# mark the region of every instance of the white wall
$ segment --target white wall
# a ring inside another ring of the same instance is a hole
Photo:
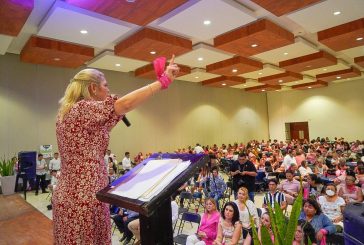
[[[198,142],[202,144],[245,142],[251,139],[266,139],[268,135],[267,103],[265,94],[254,94],[235,89],[206,88],[198,84],[180,81],[175,81],[168,90],[157,94],[145,104],[127,115],[133,126],[126,128],[122,122],[112,130],[109,148],[116,154],[121,157],[125,151],[130,151],[133,155],[139,152],[172,151],[178,148],[196,144]],[[55,133],[55,119],[58,107],[58,101],[62,96],[69,80],[79,69],[66,69],[22,63],[17,55],[5,55],[0,57],[0,155],[13,155],[22,150],[38,150],[40,144],[52,144],[57,149]],[[112,92],[121,95],[147,84],[146,80],[137,79],[130,74],[104,71]]]
[[[364,80],[357,80],[355,81],[350,81],[337,84],[330,84],[325,88],[300,91],[289,91],[276,93],[270,92],[267,97],[268,104],[269,126],[270,137],[273,139],[285,139],[285,122],[295,122],[308,121],[310,139],[318,137],[327,137],[331,138],[343,136],[346,140],[364,139]]]

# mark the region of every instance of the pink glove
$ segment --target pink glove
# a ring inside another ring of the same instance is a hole
[[[164,70],[165,70],[166,57],[160,57],[158,58],[157,58],[153,61],[154,69],[156,73],[158,81],[161,83],[162,87],[162,89],[167,89],[169,85],[170,85],[172,81],[166,74]]]

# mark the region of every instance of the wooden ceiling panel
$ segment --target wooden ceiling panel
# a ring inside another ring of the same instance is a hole
[[[357,20],[318,32],[318,41],[330,48],[336,51],[339,51],[356,47],[364,45],[364,18],[362,18]]]
[[[294,43],[294,35],[288,31],[270,21],[266,19],[262,19],[227,33],[221,35],[214,38],[214,46],[222,50],[243,56],[251,56],[274,49]]]
[[[210,79],[202,81],[202,85],[204,86],[217,87],[222,88],[226,87],[231,86],[242,84],[246,82],[244,78],[236,76],[221,76],[219,77]]]
[[[153,63],[146,65],[135,70],[134,74],[137,78],[138,77],[149,79],[156,79],[156,73],[155,73]],[[187,66],[178,64],[178,65],[180,69],[177,77],[183,76],[191,73],[191,68]]]
[[[321,51],[316,53],[307,55],[292,59],[279,62],[279,67],[280,67],[289,71],[296,72],[301,72],[305,71],[333,65],[337,64],[337,59],[332,55],[323,51]]]
[[[20,57],[21,61],[30,63],[39,64],[49,65],[54,66],[72,68],[78,68],[86,62],[90,60],[94,57],[94,49],[89,47],[52,40],[34,36],[32,36],[28,41],[20,53]]]
[[[320,74],[316,76],[317,80],[328,82],[333,82],[331,81],[337,80],[355,77],[361,76],[361,71],[354,67],[352,67],[349,69],[341,70],[327,73],[321,74]]]
[[[12,36],[17,36],[21,30],[28,18],[34,7],[34,0],[0,0],[0,34]]]
[[[143,60],[151,62],[158,56],[164,56],[168,58],[172,57],[173,53],[177,56],[181,55],[191,50],[192,50],[192,42],[189,40],[169,34],[148,28],[144,28],[144,29],[124,40],[115,46],[114,51],[116,55],[130,58],[135,59]],[[151,51],[157,52],[154,54],[150,54]]]
[[[299,73],[296,73],[288,71],[286,72],[270,76],[263,77],[258,79],[259,82],[262,83],[273,85],[277,85],[289,82],[301,80],[303,79],[303,75]]]
[[[274,0],[276,1],[268,0],[251,0],[273,14],[277,16],[281,16],[286,14],[303,8],[308,6],[323,1],[321,0]]]
[[[359,56],[361,57],[356,57],[354,60],[355,63],[360,66],[364,68],[364,56]]]
[[[125,21],[133,23],[139,25],[144,26],[153,21],[161,17],[183,4],[187,2],[187,0],[172,0],[174,1],[156,0],[151,1],[149,0],[139,0],[134,2],[122,0],[82,0],[84,1],[76,0],[63,0],[66,2],[75,6],[99,13],[108,16]]]
[[[222,75],[227,76],[234,76],[263,69],[263,65],[261,62],[239,56],[238,56],[218,62],[211,64],[206,66],[206,72]]]
[[[319,81],[311,82],[313,83],[308,83],[297,85],[292,86],[292,89],[303,90],[317,88],[325,87],[329,85],[328,84],[327,82],[318,80]]]
[[[258,86],[247,88],[245,88],[245,91],[250,92],[259,93],[263,92],[270,91],[280,90],[281,88],[281,86],[279,85],[273,85],[268,84],[264,85]]]

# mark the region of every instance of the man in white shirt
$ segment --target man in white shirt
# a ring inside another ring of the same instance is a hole
[[[125,171],[129,171],[132,167],[132,163],[130,158],[130,154],[129,152],[125,152],[125,156],[122,161],[122,166]]]
[[[35,195],[38,195],[39,185],[40,184],[42,189],[42,193],[49,193],[45,190],[46,188],[46,183],[45,179],[46,175],[46,163],[44,159],[43,158],[43,154],[40,154],[39,152],[38,156],[36,168],[36,184],[35,191],[36,189]]]
[[[194,149],[194,151],[196,154],[203,153],[204,153],[204,149],[201,147],[199,143],[197,143]]]
[[[291,150],[288,150],[287,155],[285,156],[282,164],[281,167],[284,167],[284,170],[287,171],[291,165],[292,163],[296,164],[296,160],[295,158],[296,152],[297,151],[289,149]]]
[[[57,152],[55,153],[54,154],[54,158],[50,160],[49,167],[50,172],[54,170],[58,172],[59,170],[60,172],[61,165],[61,161],[59,157],[59,153]]]

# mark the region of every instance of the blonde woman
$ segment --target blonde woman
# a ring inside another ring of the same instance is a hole
[[[249,199],[248,192],[247,188],[243,187],[242,187],[238,189],[237,198],[237,200],[233,201],[237,204],[239,211],[239,218],[242,224],[242,229],[243,234],[242,234],[244,241],[243,245],[250,245],[252,240],[252,230],[250,220],[250,215],[254,217],[253,218],[255,222],[256,227],[260,227],[259,217],[257,211],[257,209],[254,203],[250,200]]]
[[[85,69],[77,73],[70,82],[60,103],[56,126],[57,141],[62,160],[61,175],[56,189],[53,195],[53,207],[54,241],[55,245],[62,244],[111,244],[111,229],[109,209],[107,204],[99,202],[96,198],[96,192],[108,185],[107,172],[104,161],[104,155],[108,147],[110,130],[122,119],[124,114],[134,109],[160,90],[166,88],[175,78],[179,69],[174,63],[174,55],[169,65],[164,72],[165,58],[158,58],[154,63],[158,80],[146,86],[136,90],[122,97],[111,96],[108,85],[103,73],[95,69]]]
[[[206,210],[205,212],[202,216],[201,222],[196,234],[190,235],[187,238],[186,245],[212,245],[217,235],[218,225],[220,217],[220,213],[217,210],[216,203],[214,199],[212,198],[206,198],[205,203]]]

